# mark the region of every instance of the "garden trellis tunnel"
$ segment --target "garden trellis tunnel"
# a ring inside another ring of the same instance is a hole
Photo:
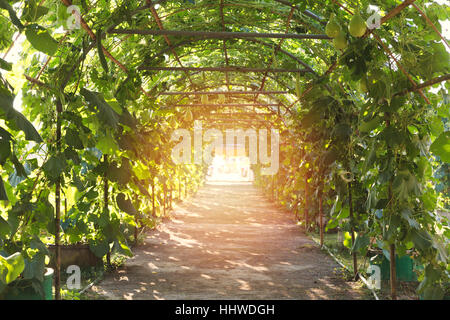
[[[376,248],[389,260],[390,297],[397,299],[397,257],[412,256],[420,268],[418,292],[424,298],[441,298],[448,294],[450,249],[448,219],[450,204],[449,165],[450,149],[448,81],[450,77],[449,44],[441,24],[449,19],[449,6],[444,1],[342,0],[308,1],[282,0],[73,1],[63,0],[0,1],[0,115],[0,162],[2,169],[0,184],[0,299],[19,281],[29,281],[37,291],[43,290],[43,273],[49,259],[55,270],[55,299],[61,299],[61,246],[83,244],[109,265],[113,254],[132,255],[131,245],[143,230],[154,229],[168,213],[173,201],[200,187],[209,167],[203,163],[175,164],[171,158],[174,130],[194,128],[194,121],[202,121],[206,129],[275,129],[280,132],[279,169],[275,175],[261,175],[261,163],[253,165],[255,184],[277,204],[292,211],[305,232],[318,228],[318,240],[322,248],[328,229],[344,230],[354,278],[362,277],[357,258]]]

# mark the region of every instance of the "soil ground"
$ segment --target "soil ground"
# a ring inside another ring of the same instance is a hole
[[[116,271],[107,275],[103,281],[92,288],[94,292],[108,299],[186,299],[191,300],[218,299],[372,299],[370,292],[361,286],[361,282],[347,282],[338,264],[303,233],[294,220],[292,214],[277,207],[266,199],[257,188],[250,183],[222,182],[208,182],[196,195],[177,206],[171,214],[172,220],[147,233],[144,244],[133,249],[135,255]]]

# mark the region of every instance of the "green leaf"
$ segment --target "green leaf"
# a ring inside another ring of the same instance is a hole
[[[367,249],[367,248],[370,243],[370,238],[366,235],[361,235],[359,233],[355,240],[355,242],[351,250],[353,251],[351,252],[358,251],[359,251]]]
[[[32,22],[36,21],[41,17],[48,13],[49,11],[50,10],[46,7],[38,5],[33,1],[27,1],[26,4],[27,5],[24,9],[21,18],[24,20],[28,22]]]
[[[382,133],[387,145],[390,147],[394,147],[396,145],[400,145],[405,139],[405,134],[403,133],[391,126],[384,128],[383,133]]]
[[[102,122],[111,127],[116,128],[119,122],[119,116],[109,104],[105,100],[101,94],[97,92],[90,91],[84,88],[79,91],[89,103],[89,106],[94,106],[97,108],[96,113],[97,111],[97,116]]]
[[[105,58],[101,42],[102,32],[101,28],[100,30],[99,28],[96,35],[96,39],[97,49],[98,53],[100,62],[106,74],[110,73],[109,72],[109,70],[106,58]]]
[[[66,161],[63,155],[58,155],[60,156],[53,156],[49,159],[47,161],[42,167],[47,176],[53,179],[57,178],[62,174],[65,169],[67,165]]]
[[[0,239],[5,237],[10,234],[11,230],[9,223],[0,216]]]
[[[120,150],[116,142],[110,133],[109,133],[99,139],[96,145],[96,146],[102,153],[103,154],[107,154],[111,155],[116,153],[116,152]]]
[[[379,126],[381,122],[382,118],[378,116],[373,119],[367,122],[365,122],[361,123],[359,127],[359,131],[364,132],[370,132]]]
[[[8,257],[0,256],[0,280],[6,284],[8,284],[15,280],[23,271],[25,266],[24,258],[20,252],[18,252]]]
[[[441,158],[442,161],[445,162],[449,163],[450,161],[450,131],[446,131],[448,132],[443,132],[432,144],[430,147],[430,151]]]
[[[339,155],[339,153],[337,149],[333,147],[334,148],[331,148],[327,151],[325,153],[322,160],[325,167],[329,166],[330,165],[335,161],[336,161]]]
[[[78,132],[70,128],[69,127],[66,131],[65,139],[67,144],[75,149],[76,149],[80,150],[84,148],[83,144],[79,136]]]
[[[351,234],[349,232],[345,232],[344,235],[343,245],[348,248],[351,249],[352,247],[352,243]]]
[[[90,249],[98,258],[102,258],[104,256],[108,253],[110,248],[108,243],[107,241],[103,241],[100,240],[96,241],[90,241],[89,244]]]
[[[129,257],[132,257],[133,255],[132,251],[130,249],[127,245],[122,242],[116,240],[114,243],[114,248],[120,253],[125,255]]]
[[[10,71],[12,70],[12,64],[0,58],[0,68],[5,70]]]
[[[52,57],[56,52],[58,48],[58,42],[50,36],[49,32],[46,29],[34,24],[27,26],[25,33],[27,39],[35,49],[44,53]]]
[[[32,124],[21,113],[17,111],[13,108],[14,96],[10,92],[5,89],[0,87],[0,116],[3,116],[7,121],[9,127],[15,130],[22,130],[25,134],[26,139],[34,141],[38,143],[43,141],[39,134]]]
[[[4,200],[8,201],[9,200],[6,192],[3,180],[1,176],[0,177],[0,200]]]
[[[425,251],[431,247],[432,245],[432,240],[428,233],[426,231],[422,230],[412,229],[411,232],[411,238],[416,248],[421,251]]]
[[[16,111],[15,112],[15,121],[17,128],[21,130],[25,133],[25,137],[27,140],[31,140],[36,142],[39,143],[43,141],[41,137],[33,125],[20,113]]]
[[[25,262],[25,267],[23,273],[24,280],[25,279],[35,279],[41,282],[43,282],[44,278],[45,266],[45,254],[42,252],[38,252],[30,259],[26,259]]]
[[[434,287],[429,287],[425,288],[423,292],[423,296],[424,300],[442,300],[445,294],[445,291],[439,286],[432,286]]]
[[[15,11],[9,3],[5,0],[0,0],[0,8],[7,10],[8,12],[12,23],[15,25],[20,29],[21,29],[24,27],[23,25],[17,16]]]
[[[9,140],[7,140],[2,137],[0,139],[0,164],[3,165],[10,156],[11,154],[11,145]]]
[[[414,228],[419,229],[420,227],[419,223],[412,217],[412,212],[409,208],[405,208],[401,210],[401,215],[403,218],[403,219],[407,220],[410,226]]]
[[[136,210],[131,201],[131,200],[125,198],[125,194],[121,193],[119,193],[116,198],[117,206],[118,204],[119,209],[129,214],[134,215],[138,214],[137,210]]]

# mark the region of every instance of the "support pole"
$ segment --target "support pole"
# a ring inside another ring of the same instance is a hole
[[[178,199],[180,200],[182,199],[181,188],[181,175],[179,175],[178,178]]]
[[[390,245],[390,277],[391,297],[392,301],[397,299],[396,284],[396,252],[395,243]],[[391,177],[388,187],[388,204],[390,209],[390,213],[393,214],[392,210],[393,193],[392,191],[393,177]],[[385,119],[386,127],[390,127],[390,114],[386,112],[385,115]],[[392,151],[388,146],[388,155],[392,155]]]
[[[155,204],[155,183],[154,178],[153,176],[151,181],[152,191],[152,213],[154,217],[156,217],[156,213],[155,209],[156,211]]]
[[[268,72],[271,73],[299,73],[303,74],[311,70],[305,69],[296,69],[268,68],[257,68],[234,66],[236,67],[173,67],[166,67],[144,66],[140,66],[137,70],[150,71],[182,71],[205,72],[227,72],[256,73]]]
[[[323,247],[324,243],[324,239],[323,212],[323,186],[318,187],[320,188],[318,193],[319,209],[319,220],[320,238],[320,246]]]
[[[59,175],[55,183],[55,261],[55,300],[61,300],[60,292],[61,286],[60,279],[61,267],[60,240],[60,225],[61,188],[61,178]],[[56,102],[56,152],[59,153],[61,148],[61,122],[62,104],[59,98]]]
[[[305,176],[305,205],[304,209],[305,219],[305,231],[308,232],[309,230],[309,189],[308,178],[309,174],[307,173]]]
[[[106,172],[105,171],[104,178],[104,190],[103,194],[104,200],[103,198],[104,204],[104,213],[102,214],[108,214],[109,216],[108,202],[109,204],[109,183],[108,181]],[[111,251],[108,243],[108,251],[106,255],[106,263],[108,268],[111,268]],[[103,160],[106,167],[108,166],[108,155],[104,154],[103,156]]]
[[[200,31],[169,30],[143,29],[113,29],[106,31],[110,34],[127,34],[150,35],[176,36],[179,37],[195,37],[205,39],[239,39],[254,38],[252,39],[261,38],[284,39],[312,39],[333,40],[325,34],[310,34],[288,33],[276,33],[244,32],[240,32]]]
[[[166,183],[164,180],[163,185],[163,215],[165,218],[166,214]]]
[[[353,247],[355,243],[355,239],[354,232],[355,232],[354,227],[354,216],[353,211],[352,190],[352,185],[350,181],[348,184],[349,208],[349,213],[351,229],[351,235],[352,245]],[[357,280],[358,276],[358,272],[357,257],[356,252],[352,252],[353,262],[354,275],[354,279]]]

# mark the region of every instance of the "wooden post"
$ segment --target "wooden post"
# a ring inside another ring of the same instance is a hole
[[[396,248],[394,243],[390,245],[390,279],[391,293],[391,297],[392,301],[397,299],[396,286]],[[393,195],[392,192],[392,177],[389,183],[388,194],[389,200],[389,204],[392,209],[391,203]]]
[[[323,218],[323,186],[318,187],[320,188],[318,193],[319,211],[319,221],[320,239],[320,246],[323,247],[324,241],[324,237]]]
[[[182,199],[181,190],[181,174],[178,178],[178,199],[180,200]]]
[[[271,177],[271,198],[273,202],[275,199],[275,180],[273,174]]]
[[[104,200],[104,214],[108,214],[109,216],[109,210],[108,206],[109,202],[109,184],[106,171],[105,171],[103,179],[104,179],[103,202]],[[106,255],[106,263],[108,268],[112,267],[111,266],[111,251],[109,248],[108,251]],[[105,166],[108,166],[108,155],[104,154],[103,159]]]
[[[55,265],[55,300],[61,300],[60,291],[61,287],[60,278],[60,265],[61,261],[60,254],[60,224],[61,186],[61,177],[59,176],[55,183],[55,256],[56,260]],[[61,122],[62,104],[59,98],[56,102],[56,152],[59,153],[61,148]]]
[[[354,231],[354,217],[353,213],[352,192],[352,185],[350,181],[348,184],[349,205],[349,213],[351,229],[351,235],[352,245],[353,247],[355,242]],[[356,252],[352,252],[353,261],[354,275],[354,279],[357,280],[358,276],[358,272],[357,259]]]
[[[163,185],[163,215],[165,218],[166,214],[166,183],[164,180]]]
[[[390,279],[391,293],[391,297],[392,301],[397,299],[396,288],[396,252],[395,243],[394,243],[390,245]],[[392,191],[393,177],[390,178],[388,189],[388,203],[390,208],[391,214],[393,214],[392,209],[393,192]],[[385,115],[386,121],[385,119],[386,124],[386,128],[390,126],[390,115],[386,111]],[[390,148],[388,146],[388,156],[391,155],[392,157],[392,152]]]
[[[155,183],[154,178],[153,176],[151,181],[152,191],[152,213],[154,217],[156,216],[155,207]]]
[[[304,209],[305,221],[305,231],[308,232],[309,230],[309,189],[308,178],[308,174],[306,174],[305,177],[305,205]]]
[[[391,244],[390,247],[390,276],[391,292],[391,296],[392,300],[396,300],[397,299],[396,288],[396,251],[395,244]]]
[[[138,222],[138,216],[136,215],[134,219],[135,221],[134,238],[134,245],[137,245],[138,239],[137,240],[139,231]],[[138,198],[136,194],[135,197],[135,201],[139,199]]]
[[[173,207],[173,191],[171,186],[170,188],[170,209],[174,208]]]

